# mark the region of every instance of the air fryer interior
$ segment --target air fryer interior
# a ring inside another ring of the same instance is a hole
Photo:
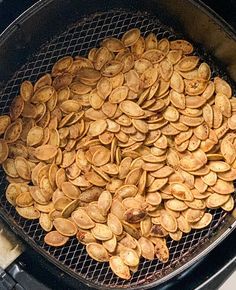
[[[165,37],[171,40],[176,38],[183,37],[194,43],[196,54],[211,65],[213,76],[219,74],[226,78],[233,84],[227,76],[226,71],[233,78],[233,69],[236,65],[236,45],[235,36],[228,26],[224,32],[219,19],[208,16],[208,12],[189,1],[180,0],[160,1],[105,1],[101,0],[79,1],[74,0],[56,1],[51,0],[38,3],[12,25],[2,36],[0,40],[0,78],[2,90],[0,97],[0,114],[7,113],[12,98],[19,93],[19,85],[23,80],[28,79],[34,82],[43,74],[49,71],[56,60],[65,55],[86,55],[91,47],[97,47],[102,39],[109,36],[119,37],[130,28],[138,27],[144,36],[152,30],[159,38]],[[145,288],[162,283],[185,269],[197,259],[203,256],[233,230],[236,225],[232,216],[219,209],[210,211],[213,215],[213,220],[210,226],[205,229],[192,231],[189,235],[184,235],[180,242],[168,240],[168,246],[170,250],[170,261],[166,264],[160,263],[157,259],[153,261],[142,260],[138,270],[129,281],[124,281],[116,277],[111,271],[107,263],[98,263],[90,258],[85,251],[85,247],[78,243],[76,238],[71,239],[64,247],[56,248],[50,247],[44,243],[43,239],[45,234],[37,221],[29,221],[20,217],[12,206],[6,201],[4,193],[7,183],[2,169],[0,175],[0,214],[22,238],[54,264],[74,277],[80,279],[90,285],[101,289],[114,288]]]

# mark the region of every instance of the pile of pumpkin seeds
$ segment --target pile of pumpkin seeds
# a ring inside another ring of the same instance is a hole
[[[91,49],[87,58],[66,56],[58,60],[54,65],[51,72],[44,75],[33,84],[27,79],[20,85],[20,92],[12,102],[9,115],[0,115],[0,162],[6,174],[9,184],[6,191],[6,198],[16,209],[19,215],[27,219],[39,219],[40,226],[47,232],[44,243],[56,247],[65,245],[71,236],[76,236],[79,242],[85,245],[89,255],[98,262],[109,262],[112,271],[121,278],[130,280],[131,272],[137,271],[142,257],[151,261],[155,258],[166,264],[170,256],[166,241],[167,236],[176,241],[193,229],[201,229],[211,224],[212,216],[208,209],[220,208],[230,212],[234,207],[234,201],[231,195],[234,191],[233,181],[236,177],[236,101],[232,96],[232,90],[229,84],[218,76],[212,79],[210,66],[192,54],[193,46],[185,40],[169,41],[165,38],[158,40],[152,32],[144,38],[138,28],[125,32],[121,40],[113,37],[102,40],[101,47]]]

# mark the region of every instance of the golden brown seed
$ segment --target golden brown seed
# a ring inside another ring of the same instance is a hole
[[[77,232],[77,228],[75,224],[67,219],[63,218],[56,218],[53,222],[53,224],[57,231],[63,235],[68,236],[72,236],[76,234]]]
[[[0,139],[0,164],[1,164],[7,159],[9,152],[9,148],[6,141],[2,139]]]
[[[166,263],[169,259],[169,251],[165,243],[162,239],[158,238],[160,239],[156,240],[155,249],[155,254],[160,261],[164,263]]]
[[[123,42],[125,47],[128,47],[134,45],[137,40],[139,39],[140,35],[140,30],[136,28],[134,28],[130,30],[125,33],[124,34],[122,37],[122,42]]]
[[[127,280],[131,277],[129,268],[123,261],[119,256],[112,256],[109,260],[109,264],[113,272],[119,277]]]
[[[24,207],[16,206],[16,210],[19,215],[27,219],[38,219],[40,217],[40,213],[37,209],[32,206]]]
[[[38,147],[37,147],[34,152],[35,157],[39,159],[40,160],[48,160],[54,157],[57,153],[57,147],[52,145],[42,145]]]
[[[104,120],[99,120],[95,121],[90,125],[88,133],[89,134],[94,137],[99,135],[103,133],[106,130],[107,126],[107,122]]]
[[[108,226],[103,224],[96,223],[94,228],[91,229],[91,231],[93,235],[96,239],[104,241],[108,240],[112,238],[112,232]]]
[[[87,244],[86,249],[87,253],[94,259],[99,262],[107,262],[109,260],[109,256],[107,250],[100,244],[94,242],[92,243]]]
[[[164,210],[162,212],[161,210],[160,219],[160,224],[161,224],[163,228],[169,232],[175,232],[177,229],[177,222],[175,218],[171,214]]]
[[[58,232],[56,231],[52,231],[48,233],[47,233],[44,238],[44,242],[49,245],[51,246],[58,247],[65,245],[69,239],[69,237],[64,236]]]
[[[0,117],[0,136],[2,133],[3,135],[5,131],[8,126],[10,125],[11,121],[10,117],[7,115],[3,115],[1,116]]]

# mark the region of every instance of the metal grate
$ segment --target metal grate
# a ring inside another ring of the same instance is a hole
[[[205,239],[209,238],[222,221],[226,215],[223,210],[212,210],[213,220],[210,226],[203,230],[196,230],[187,235],[184,235],[180,242],[176,242],[170,239],[167,243],[170,250],[170,261],[166,264],[162,264],[156,259],[152,261],[142,260],[139,267],[139,271],[132,275],[132,279],[128,281],[124,281],[116,277],[109,268],[108,263],[98,263],[90,258],[87,254],[84,246],[78,243],[76,238],[71,239],[64,247],[54,248],[47,245],[43,241],[45,233],[41,228],[38,221],[28,221],[18,215],[14,208],[7,202],[4,194],[7,183],[5,179],[4,172],[0,168],[0,187],[2,194],[0,197],[0,205],[9,218],[15,221],[13,226],[19,230],[26,237],[47,255],[50,255],[54,262],[59,262],[62,267],[68,272],[73,273],[79,278],[86,279],[90,285],[104,289],[107,288],[134,288],[138,286],[146,287],[152,282],[163,277],[172,271],[176,265],[180,263],[184,264],[183,257],[189,257],[187,260],[191,259],[192,249],[202,244]],[[81,21],[71,26],[63,33],[44,45],[36,55],[32,56],[29,60],[7,83],[0,95],[0,114],[7,113],[10,104],[13,97],[19,93],[19,86],[23,80],[29,79],[30,81],[34,82],[43,74],[50,71],[54,63],[61,57],[67,55],[87,55],[88,51],[93,47],[97,47],[102,39],[111,35],[119,37],[126,31],[134,27],[139,27],[143,35],[152,31],[160,38],[174,39],[178,36],[169,28],[163,26],[155,16],[138,12],[131,12],[115,10],[113,11],[98,13],[85,18]],[[211,66],[214,75],[218,74],[219,70],[214,64],[208,55],[207,59],[204,53],[197,49],[196,54],[203,56]]]

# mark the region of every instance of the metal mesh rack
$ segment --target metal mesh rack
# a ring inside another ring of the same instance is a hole
[[[60,264],[66,271],[81,279],[86,280],[89,284],[103,289],[110,288],[127,288],[146,287],[152,282],[163,277],[168,273],[172,272],[176,265],[183,262],[183,257],[190,259],[193,248],[197,247],[203,243],[205,239],[209,238],[226,216],[226,213],[221,209],[211,211],[213,218],[212,222],[208,228],[201,230],[194,230],[190,234],[184,235],[180,242],[176,242],[170,239],[166,242],[170,251],[170,258],[168,263],[163,264],[156,259],[152,261],[142,259],[138,270],[129,281],[124,281],[116,277],[110,269],[108,263],[98,263],[90,258],[87,254],[84,246],[78,243],[76,238],[71,239],[64,247],[54,248],[47,245],[43,241],[45,233],[41,228],[37,220],[32,221],[26,220],[18,215],[13,206],[8,203],[4,194],[7,184],[3,170],[0,168],[0,187],[1,191],[0,202],[0,211],[4,211],[14,227],[21,231],[22,235],[47,255],[51,257],[50,260]],[[129,12],[121,10],[116,10],[112,11],[98,13],[85,18],[69,27],[66,31],[56,37],[49,42],[42,46],[38,53],[30,58],[26,64],[21,67],[7,83],[0,94],[0,114],[8,113],[9,106],[13,97],[19,93],[19,87],[23,80],[28,79],[34,83],[43,73],[49,72],[55,62],[61,57],[67,55],[87,55],[88,51],[93,47],[97,47],[102,39],[111,35],[119,37],[126,31],[134,27],[138,27],[143,35],[152,31],[160,38],[176,39],[177,35],[169,28],[163,26],[155,16],[138,12]],[[214,75],[219,74],[219,69],[214,64],[209,56],[206,58],[204,53],[196,50],[196,54],[200,55],[210,63]]]

